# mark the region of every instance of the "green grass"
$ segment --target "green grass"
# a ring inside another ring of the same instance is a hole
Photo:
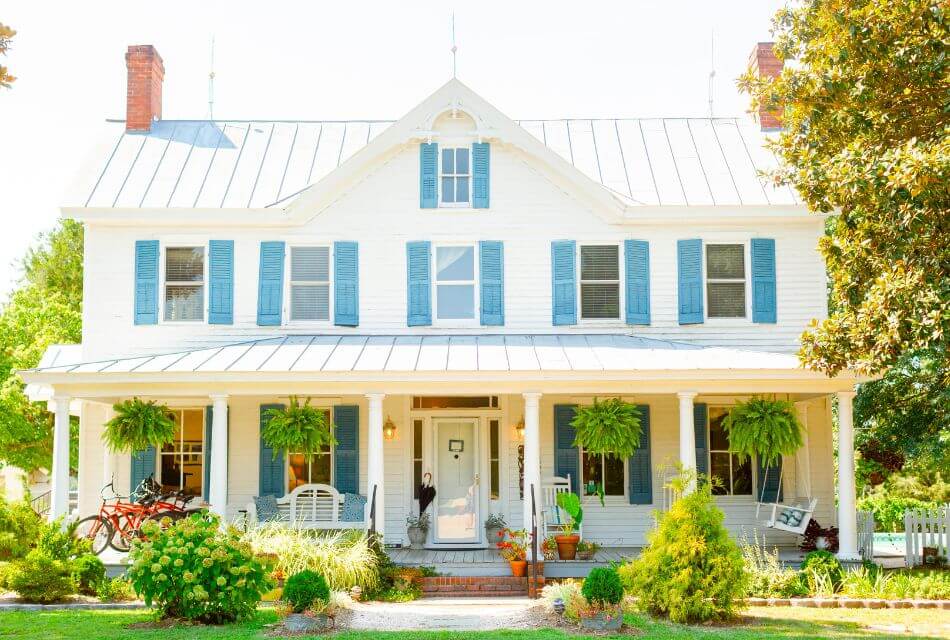
[[[723,627],[689,627],[654,621],[642,616],[629,615],[626,622],[639,631],[635,637],[647,640],[676,640],[688,638],[701,638],[723,640],[751,640],[824,638],[847,639],[908,637],[908,632],[919,638],[950,638],[950,611],[930,610],[871,610],[760,608],[751,610],[742,624]],[[152,629],[129,629],[129,624],[154,620],[150,614],[141,612],[103,611],[0,612],[0,638],[16,638],[20,640],[62,640],[69,639],[92,640],[172,640],[249,639],[262,640],[267,637],[267,626],[278,619],[273,611],[261,610],[253,620],[223,627],[181,626]],[[462,632],[341,632],[329,637],[340,640],[564,640],[583,637],[557,630],[544,629],[524,631]],[[903,625],[903,629],[887,630],[890,625]]]

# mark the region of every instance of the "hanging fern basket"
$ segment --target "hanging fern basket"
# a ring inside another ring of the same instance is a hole
[[[173,441],[175,434],[175,425],[170,407],[151,401],[144,401],[139,398],[133,398],[113,405],[115,416],[106,423],[102,438],[111,451],[118,453],[132,453],[153,447],[160,449],[163,445]]]
[[[617,398],[599,401],[595,398],[592,405],[578,406],[575,417],[571,423],[575,430],[574,446],[581,447],[588,453],[605,455],[625,459],[629,457],[639,448],[642,432],[640,411],[637,406]]]
[[[723,421],[723,428],[727,431],[730,450],[743,460],[757,456],[763,464],[770,466],[776,464],[782,456],[793,455],[803,444],[802,427],[791,402],[754,397],[749,400],[738,404],[733,407]]]
[[[261,437],[267,445],[273,449],[275,458],[283,451],[303,454],[308,461],[325,447],[338,444],[332,432],[332,427],[326,413],[323,409],[310,406],[310,397],[301,403],[296,396],[291,396],[286,407],[271,409],[264,413],[268,420],[261,433]]]

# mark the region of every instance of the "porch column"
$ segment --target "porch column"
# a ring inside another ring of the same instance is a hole
[[[53,398],[54,423],[51,489],[51,505],[49,515],[50,521],[60,516],[68,515],[69,493],[69,471],[70,417],[69,413],[70,401],[69,396],[57,395]]]
[[[210,503],[210,510],[224,519],[226,515],[228,472],[228,396],[222,394],[210,395],[212,403],[211,446],[208,498]]]
[[[697,467],[694,419],[694,399],[698,394],[692,391],[677,392],[679,403],[679,460],[684,470],[690,470],[695,472]],[[690,492],[692,488],[692,482],[686,489],[686,493]]]
[[[539,508],[541,499],[540,446],[539,401],[542,393],[534,392],[525,392],[523,396],[525,405],[524,410],[524,477],[523,526],[530,534],[532,512],[531,489],[534,486],[535,506]],[[539,518],[540,514],[536,508],[536,514]],[[529,561],[531,552],[529,548]]]
[[[856,394],[852,391],[837,392],[839,425],[838,434],[838,514],[839,544],[838,559],[851,561],[860,559],[857,543],[856,503],[853,413],[852,401]]]
[[[374,486],[376,490],[376,532],[383,537],[385,527],[384,484],[384,449],[383,426],[383,401],[385,394],[381,393],[365,394],[369,404],[368,421],[367,494],[368,506],[371,504]],[[370,512],[367,506],[367,519]]]

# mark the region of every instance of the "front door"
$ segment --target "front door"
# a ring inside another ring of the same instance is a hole
[[[478,432],[478,420],[474,418],[438,418],[433,421],[435,434],[436,490],[435,507],[435,543],[474,543],[479,541],[479,521]]]

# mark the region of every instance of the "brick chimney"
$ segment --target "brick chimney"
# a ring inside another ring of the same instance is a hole
[[[760,76],[775,78],[781,74],[785,62],[777,58],[773,52],[773,42],[761,42],[756,44],[750,56],[749,65],[752,71]],[[758,112],[758,118],[762,131],[782,129],[781,115],[781,110],[774,111],[767,109],[765,105],[761,105]]]
[[[164,68],[162,59],[153,45],[129,45],[126,55],[127,74],[127,103],[126,130],[130,132],[149,132],[153,121],[161,120],[162,108],[162,87],[164,75]]]

